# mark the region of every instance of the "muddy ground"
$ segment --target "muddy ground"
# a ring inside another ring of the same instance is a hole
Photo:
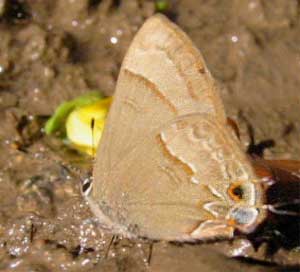
[[[107,95],[113,94],[120,65],[130,41],[145,19],[155,13],[155,1],[123,0],[0,0],[0,113],[1,117],[0,140],[0,271],[243,271],[299,271],[296,265],[300,264],[299,235],[294,230],[293,235],[279,233],[277,238],[270,241],[265,238],[255,246],[244,236],[233,241],[194,245],[158,242],[153,244],[147,240],[132,241],[114,236],[96,227],[97,223],[80,194],[80,180],[92,166],[91,161],[67,149],[57,140],[44,136],[41,130],[44,120],[52,113],[59,103],[91,90],[100,90]],[[241,129],[242,141],[246,150],[250,140],[248,127],[252,127],[256,142],[272,139],[276,145],[264,151],[266,158],[300,159],[300,106],[300,17],[300,0],[173,0],[166,14],[187,32],[202,52],[212,73],[219,82],[228,115],[237,121]],[[296,219],[291,225],[299,230]],[[232,260],[222,254],[239,257]],[[73,170],[72,165],[80,168],[81,172]]]

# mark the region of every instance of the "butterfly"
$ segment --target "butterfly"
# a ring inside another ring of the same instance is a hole
[[[201,54],[182,30],[162,15],[155,15],[146,21],[135,37],[125,57],[121,68],[113,101],[98,149],[93,172],[93,182],[85,195],[92,210],[102,225],[117,233],[130,237],[145,237],[153,239],[188,241],[222,238],[233,238],[235,231],[250,233],[266,218],[266,211],[263,207],[265,200],[261,180],[242,148],[234,131],[227,121],[225,111],[219,94],[219,90],[207,67]]]

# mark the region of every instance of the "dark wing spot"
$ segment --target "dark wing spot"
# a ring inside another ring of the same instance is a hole
[[[238,187],[235,187],[232,191],[233,194],[240,199],[244,198],[243,197],[244,192],[241,186],[236,186]]]
[[[244,198],[244,194],[245,194],[244,190],[242,186],[239,182],[235,182],[237,183],[234,183],[229,187],[228,192],[229,196],[235,201],[239,201],[243,199]]]

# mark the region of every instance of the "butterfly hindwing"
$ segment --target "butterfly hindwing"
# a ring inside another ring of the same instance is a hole
[[[231,133],[221,128],[217,121],[212,120],[205,114],[193,114],[182,116],[171,121],[154,131],[137,144],[115,168],[105,177],[95,176],[99,181],[101,177],[104,182],[109,182],[109,186],[103,188],[95,193],[94,199],[102,199],[98,204],[106,211],[106,215],[119,225],[126,226],[126,229],[138,235],[157,239],[180,240],[194,240],[193,232],[205,221],[225,220],[223,212],[217,216],[204,207],[209,203],[219,203],[228,212],[234,201],[229,199],[226,193],[232,181],[238,180],[247,183],[254,178],[254,174],[245,156],[239,148],[236,140],[231,138]],[[227,226],[214,223],[219,230],[219,236],[225,236],[220,230],[226,231],[226,235],[232,235]],[[246,199],[254,205],[256,201],[255,194],[252,194],[253,199]],[[202,239],[202,234],[197,234],[197,239]],[[203,237],[207,236],[207,232],[203,232]]]

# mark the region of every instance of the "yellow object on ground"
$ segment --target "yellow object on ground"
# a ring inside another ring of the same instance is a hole
[[[67,119],[66,124],[66,129],[67,137],[71,143],[77,149],[81,151],[89,154],[94,155],[96,150],[103,131],[105,121],[112,99],[113,98],[105,98],[95,103],[85,106],[76,109],[70,113]]]

